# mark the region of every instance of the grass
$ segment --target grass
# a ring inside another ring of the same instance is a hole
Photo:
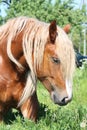
[[[42,86],[40,82],[38,82],[38,97],[40,104],[40,108],[38,116],[39,117],[37,123],[35,123],[29,120],[25,119],[21,116],[20,115],[17,111],[13,109],[13,111],[8,113],[5,119],[6,121],[6,123],[1,123],[0,126],[0,130],[87,130],[87,69],[77,69],[76,73],[75,74],[74,81],[74,85],[73,98],[72,102],[67,105],[68,106],[61,107],[56,105],[51,101],[48,93],[46,89]]]

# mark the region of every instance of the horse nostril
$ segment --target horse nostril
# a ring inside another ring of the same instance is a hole
[[[61,101],[62,104],[65,104],[66,103],[66,99],[69,97],[64,97]]]

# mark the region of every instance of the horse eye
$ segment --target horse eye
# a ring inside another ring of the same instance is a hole
[[[52,57],[52,61],[57,64],[61,63],[60,62],[60,60],[58,58],[54,57]]]

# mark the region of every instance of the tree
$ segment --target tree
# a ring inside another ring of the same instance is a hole
[[[0,26],[3,22],[3,20],[1,16],[0,17]]]

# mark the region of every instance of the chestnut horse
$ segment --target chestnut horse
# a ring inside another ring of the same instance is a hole
[[[75,67],[75,55],[72,43],[70,39],[68,37],[66,33],[67,31],[66,27],[63,29],[56,25],[56,21],[54,21],[49,24],[50,23],[45,23],[32,18],[24,17],[19,17],[10,20],[5,24],[0,27],[0,120],[3,120],[3,117],[6,112],[11,108],[15,108],[19,110],[20,110],[24,117],[36,121],[37,117],[38,107],[39,105],[36,92],[37,87],[37,80],[40,80],[48,91],[50,95],[52,100],[55,104],[64,105],[65,105],[71,101],[72,97],[72,84],[73,74]]]

